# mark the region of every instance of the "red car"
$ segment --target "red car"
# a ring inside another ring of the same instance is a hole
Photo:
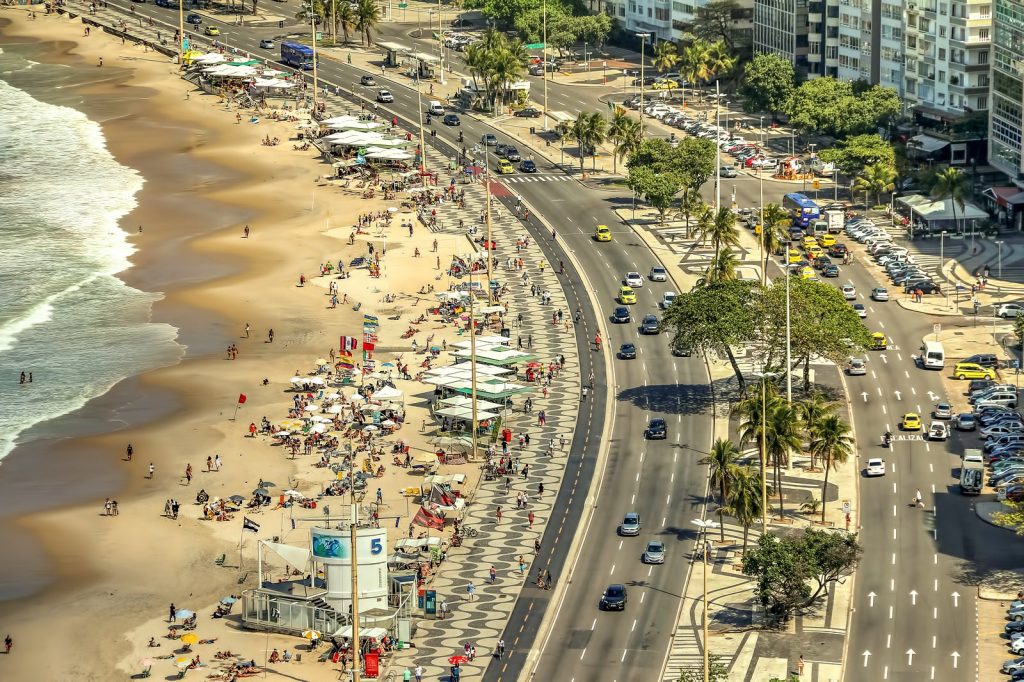
[[[751,156],[743,161],[744,167],[748,168],[752,167],[752,164],[757,160],[764,158],[764,156],[760,154],[755,155]]]

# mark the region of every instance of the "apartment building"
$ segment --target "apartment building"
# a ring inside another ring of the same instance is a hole
[[[628,32],[643,32],[651,34],[650,41],[665,40],[683,43],[692,39],[698,8],[706,6],[710,0],[605,0],[604,10],[608,15],[618,19]],[[732,27],[735,33],[734,40],[737,45],[749,49],[753,27],[753,8],[754,0],[737,0],[738,7],[733,16]]]
[[[992,98],[989,133],[989,163],[1018,182],[1024,179],[1024,166],[1022,162],[1022,129],[1024,125],[1024,51],[1024,0],[995,0],[994,39],[992,44],[991,93]]]

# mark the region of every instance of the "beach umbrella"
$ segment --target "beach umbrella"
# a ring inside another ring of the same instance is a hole
[[[315,360],[315,365],[319,366],[327,364],[327,360],[323,358],[319,358]]]
[[[268,496],[270,495],[269,490],[268,490],[264,488],[258,488],[254,490],[253,491],[252,495],[257,495]]]
[[[275,483],[261,479],[260,480],[259,485],[263,488],[268,488],[277,487],[276,483]]]
[[[296,490],[290,489],[283,492],[283,494],[289,497],[300,498],[305,497]]]
[[[381,367],[395,367],[395,365],[393,363],[389,362],[385,362],[381,364]]]
[[[186,619],[192,617],[195,613],[187,609],[179,609],[175,614],[175,618]]]
[[[188,657],[180,657],[175,660],[175,665],[179,668],[185,668],[191,663],[191,659]]]
[[[154,659],[150,658],[144,658],[140,660],[140,664],[144,667],[149,667],[153,665],[154,663]]]
[[[229,596],[224,598],[221,601],[222,604],[229,605],[234,603],[238,600],[232,596]]]
[[[310,640],[315,638],[319,639],[323,636],[319,631],[313,630],[307,630],[302,633],[303,637]]]
[[[239,504],[243,502],[245,498],[243,496],[239,495],[233,495],[228,498],[228,500],[234,503]]]
[[[198,641],[198,636],[194,633],[187,633],[181,636],[180,640],[183,644],[190,645],[196,644]]]
[[[297,384],[301,384],[306,382],[307,380],[308,379],[300,376],[294,376],[290,379],[290,383]]]
[[[312,417],[312,421],[319,423],[329,423],[333,421],[333,419],[323,416],[317,415]]]
[[[396,422],[392,420],[389,419],[382,422],[381,425],[385,427],[392,427],[396,426]]]
[[[321,434],[327,431],[327,428],[325,424],[315,424],[310,430],[314,433],[319,433]]]
[[[396,207],[388,207],[387,209],[388,213],[389,213],[393,214],[398,212],[398,208]]]
[[[324,399],[330,400],[334,400],[338,399],[342,397],[340,393],[334,392],[333,392],[326,395]]]
[[[463,664],[468,662],[468,657],[460,654],[449,657],[448,662],[452,665],[458,665]]]
[[[357,393],[351,396],[349,400],[352,402],[361,402],[366,400],[365,396]]]
[[[342,405],[332,405],[327,408],[327,413],[332,414],[341,414],[343,407]]]
[[[363,430],[367,432],[372,432],[379,431],[380,427],[376,425],[372,424],[370,424],[363,427]]]

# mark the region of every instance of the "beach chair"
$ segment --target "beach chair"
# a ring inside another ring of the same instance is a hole
[[[152,666],[147,666],[138,674],[134,676],[137,679],[146,678],[150,678]]]
[[[223,566],[225,564],[226,558],[226,554],[221,554],[220,556],[215,559],[215,564],[219,566]]]

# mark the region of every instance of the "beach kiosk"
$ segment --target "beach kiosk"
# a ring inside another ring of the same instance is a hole
[[[420,52],[412,52],[408,54],[416,63],[416,76],[420,79],[433,79],[435,76],[435,70],[438,66],[439,60],[437,56]]]
[[[390,68],[400,67],[401,63],[401,56],[411,49],[407,46],[393,42],[382,42],[376,42],[376,46],[382,50],[384,58],[384,66]]]

